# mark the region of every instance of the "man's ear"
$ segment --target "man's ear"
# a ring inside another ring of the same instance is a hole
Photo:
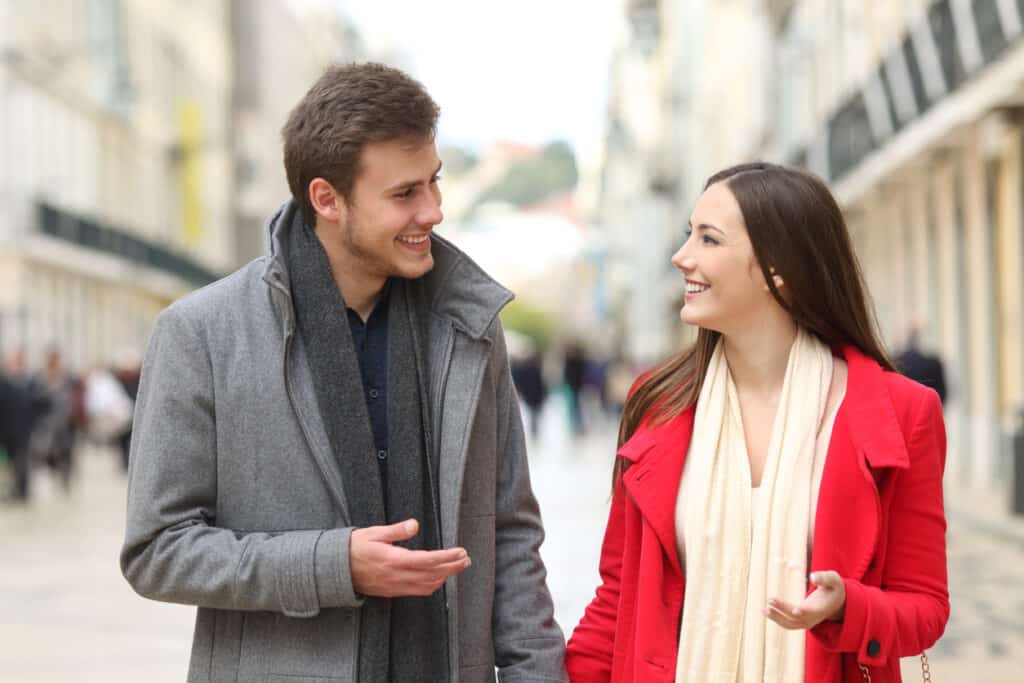
[[[312,180],[309,185],[309,198],[317,217],[332,223],[336,223],[344,220],[347,210],[347,206],[344,199],[327,180],[317,177]]]

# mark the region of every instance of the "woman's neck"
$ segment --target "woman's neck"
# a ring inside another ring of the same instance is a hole
[[[771,394],[777,393],[783,385],[791,348],[797,336],[797,324],[788,314],[771,320],[760,320],[745,327],[743,332],[723,335],[725,356],[734,382],[738,390],[744,393]]]

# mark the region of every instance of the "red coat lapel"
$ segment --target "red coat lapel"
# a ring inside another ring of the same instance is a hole
[[[695,410],[693,406],[676,417],[653,428],[643,424],[622,447],[617,454],[633,463],[623,478],[623,484],[645,520],[654,531],[672,567],[682,576],[675,536],[675,507],[684,461],[692,433]]]
[[[835,421],[819,493],[811,565],[812,571],[833,569],[844,576],[859,579],[863,577],[876,550],[880,530],[881,502],[872,469],[889,467],[906,468],[909,461],[904,440],[881,367],[873,360],[852,347],[844,347],[843,352],[848,365],[848,378],[845,396]]]

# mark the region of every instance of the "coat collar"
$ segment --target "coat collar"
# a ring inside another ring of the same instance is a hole
[[[659,540],[672,567],[682,575],[675,535],[675,504],[686,454],[694,426],[695,407],[691,406],[678,416],[662,424],[654,426],[643,423],[618,451],[618,455],[633,463],[623,476],[623,484],[644,517],[649,521]]]
[[[431,233],[431,240],[435,266],[423,279],[432,311],[447,320],[474,339],[479,340],[487,336],[495,319],[503,307],[514,298],[512,293],[492,278],[462,251],[435,233]],[[286,234],[291,228],[299,208],[292,199],[280,206],[267,222],[265,229],[266,264],[262,278],[272,287],[289,296],[283,300],[286,306],[290,300],[290,280],[287,267],[287,243]]]
[[[815,525],[816,537],[853,539],[843,553],[832,552],[833,543],[816,544],[811,567],[836,569],[845,575],[862,575],[870,559],[878,524],[877,490],[869,469],[889,467],[904,468],[909,464],[908,453],[882,369],[876,361],[850,345],[841,349],[848,366],[847,389],[837,416],[823,476]],[[658,538],[671,565],[681,573],[676,545],[675,507],[682,471],[694,427],[695,405],[661,425],[642,424],[617,453],[632,464],[623,477],[623,485]],[[858,509],[858,515],[842,514],[841,509]],[[843,501],[856,507],[843,507]]]
[[[848,366],[848,376],[846,392],[841,410],[850,427],[850,436],[858,452],[862,454],[870,465],[875,468],[888,467],[905,468],[909,466],[909,456],[885,378],[883,368],[874,360],[852,346],[843,346],[842,351]]]

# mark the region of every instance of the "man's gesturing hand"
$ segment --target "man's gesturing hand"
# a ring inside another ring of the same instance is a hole
[[[471,561],[464,548],[455,548],[433,551],[409,550],[392,544],[413,538],[419,532],[419,523],[411,519],[393,525],[362,528],[352,531],[350,543],[350,568],[355,591],[363,595],[381,597],[426,596],[437,591],[448,577],[460,573],[470,566]]]

